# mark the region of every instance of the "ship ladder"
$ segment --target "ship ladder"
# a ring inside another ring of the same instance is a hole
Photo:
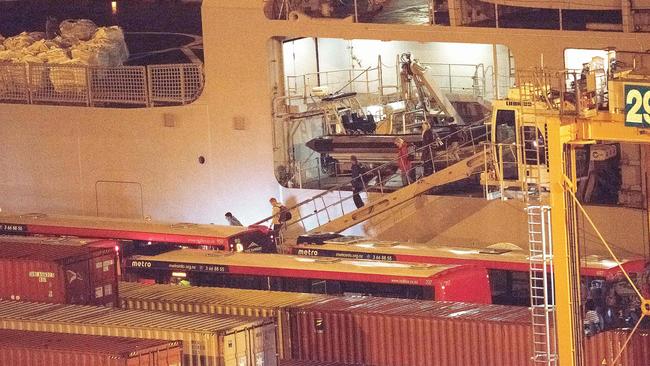
[[[546,205],[528,205],[527,210],[527,218],[529,245],[529,281],[531,308],[533,355],[533,364],[538,365],[557,365],[557,341],[555,333],[555,315],[553,269],[553,250],[552,245],[550,207]]]
[[[539,126],[537,117],[540,113],[537,105],[548,105],[548,97],[551,74],[543,70],[522,71],[517,75],[520,99],[517,132],[521,143],[518,147],[519,163],[519,171],[524,192],[524,199],[527,204],[527,223],[529,247],[529,289],[530,293],[533,358],[534,365],[557,365],[557,337],[555,331],[555,306],[553,264],[553,252],[551,230],[551,207],[542,203],[542,188],[549,183],[544,181],[546,166],[542,161],[546,154],[545,149],[540,149],[541,143],[545,140],[540,131],[546,128],[543,125]]]

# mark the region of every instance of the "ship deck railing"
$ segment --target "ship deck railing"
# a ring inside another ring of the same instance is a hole
[[[199,64],[173,64],[137,66],[104,67],[80,65],[18,64],[8,63],[0,63],[0,103],[62,105],[117,108],[130,107],[151,107],[189,104],[199,98],[204,86],[204,75],[203,66]]]

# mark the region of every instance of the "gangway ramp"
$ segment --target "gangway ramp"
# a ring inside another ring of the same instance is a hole
[[[438,142],[420,147],[414,154],[423,165],[428,163],[442,168],[427,176],[422,176],[410,184],[402,187],[396,187],[393,181],[401,175],[394,170],[399,158],[370,170],[363,175],[364,179],[360,178],[351,179],[326,191],[315,195],[291,207],[292,217],[281,232],[284,240],[291,242],[300,235],[306,232],[340,232],[403,204],[433,188],[464,179],[483,169],[489,158],[491,150],[481,143],[486,139],[487,133],[473,136],[471,127],[467,127],[445,137],[442,146],[449,146],[442,150]],[[353,203],[353,196],[349,193],[356,179],[356,186],[363,185],[361,191],[369,194],[363,207],[357,209]],[[466,142],[460,145],[448,142],[457,139],[456,133],[471,136]],[[271,224],[272,215],[254,224]]]
[[[362,207],[353,211],[333,219],[322,225],[309,231],[310,233],[325,232],[340,232],[351,227],[363,222],[400,205],[436,187],[461,180],[469,177],[478,170],[483,168],[489,151],[488,149],[476,153],[435,173],[420,179],[391,193],[383,195],[377,199],[368,202]]]

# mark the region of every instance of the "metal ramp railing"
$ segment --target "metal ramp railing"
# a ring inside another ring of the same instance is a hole
[[[489,137],[487,132],[475,133],[471,127],[462,128],[442,139],[444,149],[439,149],[440,141],[416,149],[415,154],[421,164],[429,163],[434,166],[434,172],[427,176],[423,174],[417,177],[421,165],[416,163],[406,174],[409,184],[404,186],[394,182],[400,180],[400,173],[395,171],[394,167],[400,157],[390,162],[383,164],[364,173],[365,179],[355,178],[316,195],[288,208],[294,218],[285,224],[283,236],[284,240],[297,237],[301,232],[340,232],[410,200],[434,187],[457,181],[470,176],[484,166],[485,159],[490,154],[480,144]],[[358,209],[353,203],[353,197],[350,193],[344,196],[343,192],[349,191],[354,179],[361,179],[364,188],[358,193],[381,193],[377,199],[371,199]],[[270,216],[259,221],[253,225],[270,223],[274,216]],[[464,143],[456,143],[462,136]],[[436,171],[437,166],[443,167]]]

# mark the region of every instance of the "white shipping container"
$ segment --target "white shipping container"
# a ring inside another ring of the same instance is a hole
[[[291,355],[290,332],[287,308],[314,303],[332,297],[326,295],[268,291],[204,287],[188,287],[157,284],[153,285],[125,282],[119,282],[119,303],[121,308],[128,309],[162,311],[195,314],[232,315],[259,318],[275,318],[277,326],[277,347],[280,358],[287,358]]]
[[[115,309],[100,307],[0,301],[0,329],[25,330],[72,334],[80,334],[183,341],[183,365],[191,366],[277,366],[275,331],[275,326],[270,319],[246,319],[241,317],[182,314]]]

